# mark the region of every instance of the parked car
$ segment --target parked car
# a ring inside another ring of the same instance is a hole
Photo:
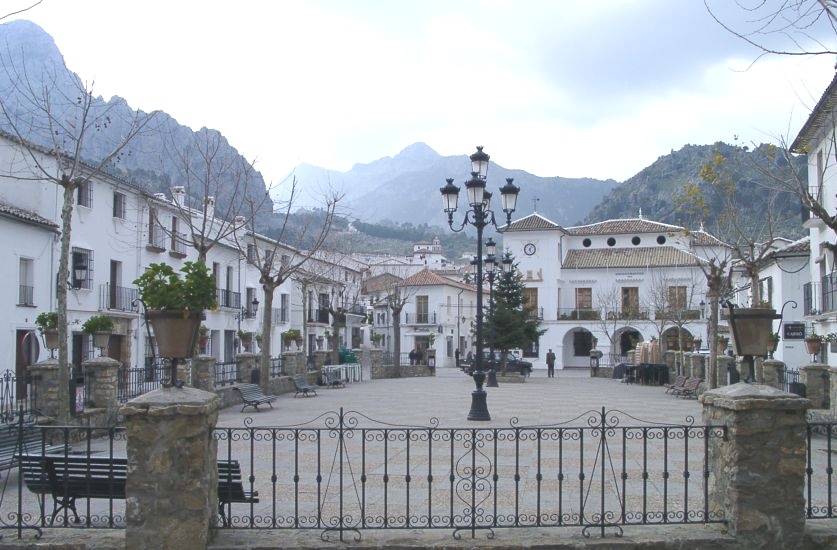
[[[521,359],[514,352],[506,352],[506,372],[519,373],[525,376],[530,376],[533,368],[532,363]],[[489,351],[484,351],[483,370],[494,368],[498,371],[502,369],[502,356],[500,351],[495,351],[493,360]],[[467,375],[472,375],[473,363],[461,362],[461,368]]]

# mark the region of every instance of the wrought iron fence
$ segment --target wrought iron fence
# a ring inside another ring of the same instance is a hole
[[[283,372],[283,368],[281,356],[276,357],[270,357],[270,378],[276,378],[281,376]]]
[[[785,369],[780,375],[783,390],[787,392],[791,392],[792,384],[800,384],[800,373],[798,369]],[[796,385],[792,387],[796,390]]]
[[[24,532],[35,532],[39,538],[45,528],[122,528],[126,527],[125,504],[125,489],[127,474],[126,443],[127,437],[124,428],[96,428],[69,426],[33,427],[21,417],[20,423],[8,425],[17,428],[17,442],[12,437],[16,466],[5,473],[0,498],[0,530],[15,530],[19,539]]]
[[[220,387],[234,384],[239,381],[239,369],[238,364],[235,360],[230,362],[216,362],[215,367],[215,387]]]
[[[837,450],[837,422],[807,422],[806,485],[805,491],[806,505],[806,519],[828,519],[837,517],[837,504],[834,492],[835,478],[833,453]]]
[[[226,506],[227,528],[321,530],[322,538],[350,533],[359,541],[362,529],[447,529],[457,538],[499,528],[548,527],[578,527],[586,537],[595,532],[622,531],[622,526],[722,522],[725,518],[709,507],[709,439],[725,437],[725,427],[694,425],[691,417],[683,424],[649,424],[619,411],[589,411],[565,423],[519,427],[514,419],[508,427],[480,428],[442,428],[435,419],[425,426],[404,426],[377,421],[360,413],[342,411],[323,414],[308,423],[293,426],[255,427],[248,418],[243,428],[215,429],[219,459],[239,461],[247,491],[258,491],[260,502]]]
[[[37,413],[37,397],[31,375],[27,375],[23,378],[18,378],[13,370],[5,370],[0,377],[0,423],[6,424],[18,421],[20,412],[27,416]]]
[[[158,388],[162,386],[162,381],[170,378],[169,366],[167,360],[160,358],[146,357],[145,365],[141,367],[136,367],[130,368],[126,366],[122,366],[118,372],[118,387],[117,394],[119,402],[125,402],[133,398]]]

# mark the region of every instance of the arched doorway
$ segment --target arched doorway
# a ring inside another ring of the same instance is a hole
[[[694,346],[694,335],[687,329],[679,327],[671,327],[663,332],[662,339],[662,351],[691,351]]]

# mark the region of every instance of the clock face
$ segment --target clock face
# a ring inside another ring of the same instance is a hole
[[[524,246],[524,253],[531,256],[532,255],[536,252],[536,248],[534,244],[530,243],[529,243]]]

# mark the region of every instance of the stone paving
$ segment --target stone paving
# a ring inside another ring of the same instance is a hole
[[[349,384],[343,389],[321,389],[314,398],[294,398],[292,394],[280,395],[273,409],[262,407],[259,413],[250,408],[243,413],[239,412],[241,407],[229,407],[221,412],[218,426],[223,427],[241,427],[245,417],[251,417],[255,425],[291,425],[306,422],[326,411],[355,410],[375,419],[398,424],[425,425],[435,416],[442,427],[508,427],[510,419],[517,416],[520,425],[547,424],[568,421],[587,411],[598,411],[603,407],[621,410],[639,419],[651,422],[683,423],[689,415],[700,423],[701,405],[694,399],[682,399],[666,394],[663,387],[624,384],[619,380],[591,378],[587,369],[557,371],[556,378],[547,378],[545,371],[536,371],[523,383],[501,383],[499,388],[486,388],[488,408],[493,420],[487,422],[467,422],[474,384],[472,379],[456,369],[440,369],[435,377],[375,380]]]

